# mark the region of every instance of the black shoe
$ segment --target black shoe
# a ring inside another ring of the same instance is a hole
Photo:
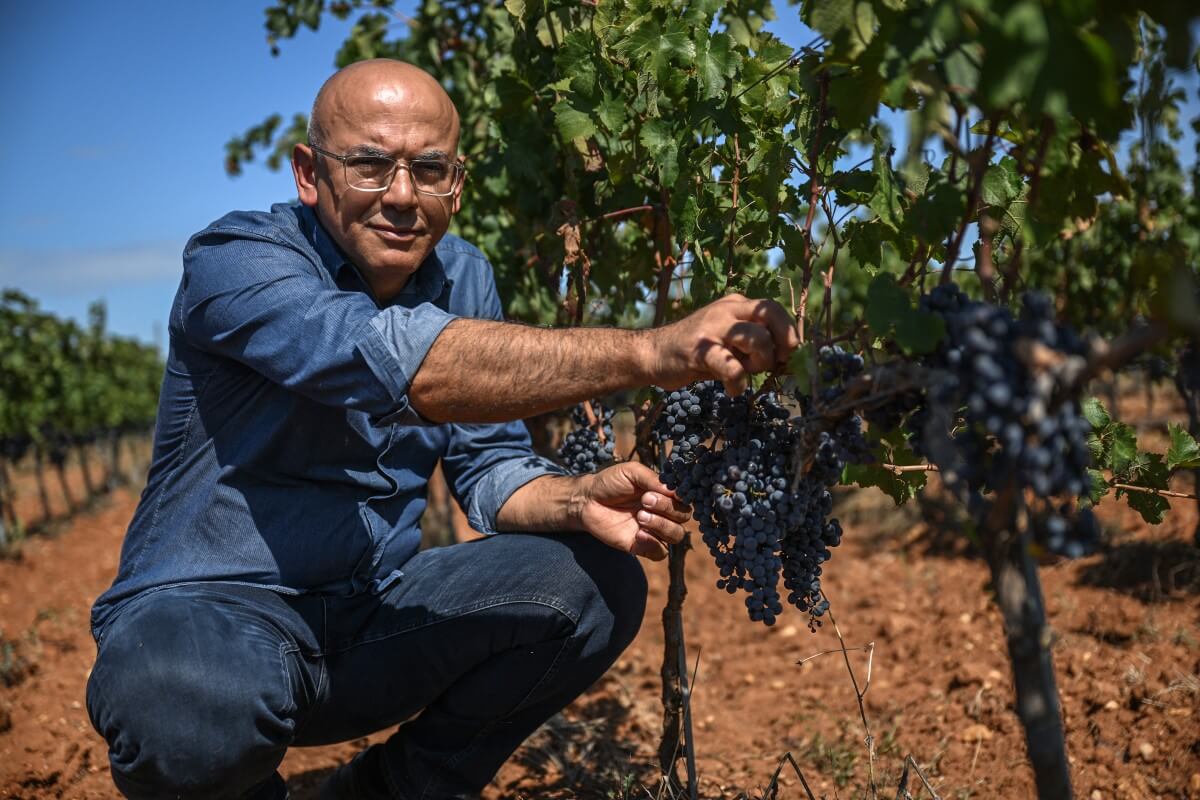
[[[319,800],[392,800],[393,796],[389,792],[383,778],[383,766],[381,760],[382,750],[378,745],[374,745],[360,752],[349,762],[337,768],[321,787]]]
[[[243,796],[243,800],[288,800],[289,794],[283,778],[277,771],[272,777],[252,789]]]

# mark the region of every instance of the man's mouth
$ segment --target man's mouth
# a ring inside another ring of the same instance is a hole
[[[410,241],[421,235],[424,232],[418,228],[408,228],[376,224],[372,224],[368,226],[377,232],[386,239],[390,239],[398,241]]]

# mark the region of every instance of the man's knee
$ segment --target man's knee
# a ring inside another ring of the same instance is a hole
[[[591,595],[584,599],[579,625],[583,628],[595,625],[605,629],[615,656],[625,649],[637,634],[644,614],[647,592],[646,576],[638,558],[616,550],[589,536],[584,536],[575,541],[574,553],[580,572],[587,577],[582,582]]]
[[[282,757],[293,733],[292,700],[283,651],[265,623],[256,623],[223,607],[165,593],[123,613],[104,635],[87,689],[88,708],[93,724],[109,744],[113,780],[127,796],[233,797],[270,776]]]

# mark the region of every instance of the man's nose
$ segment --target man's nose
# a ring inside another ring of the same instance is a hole
[[[383,200],[385,204],[399,208],[410,208],[417,205],[417,195],[409,166],[405,164],[398,164],[390,186],[384,193]]]

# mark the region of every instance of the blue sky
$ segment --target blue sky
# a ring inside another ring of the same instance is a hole
[[[22,289],[55,313],[82,318],[91,300],[106,300],[112,330],[149,341],[158,339],[177,283],[182,246],[191,234],[233,208],[262,208],[294,196],[290,174],[251,164],[240,178],[227,178],[222,166],[225,141],[276,111],[286,116],[307,110],[318,87],[333,70],[333,56],[351,25],[327,17],[317,33],[304,30],[272,58],[266,44],[262,18],[267,0],[211,0],[202,4],[157,0],[112,0],[45,7],[34,3],[8,3],[0,36],[0,103],[7,123],[0,127],[0,163],[5,191],[0,192],[0,286]],[[796,46],[812,38],[798,20],[798,8],[779,2],[780,20],[770,26],[786,41]],[[1197,113],[1193,80],[1189,113]],[[416,3],[399,3],[402,12]]]

